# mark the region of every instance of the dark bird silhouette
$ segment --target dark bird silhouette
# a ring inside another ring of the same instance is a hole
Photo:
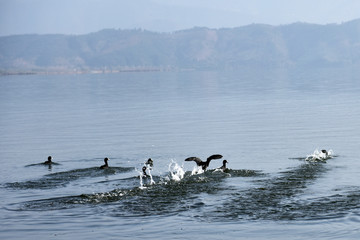
[[[226,164],[228,163],[227,160],[223,160],[223,165],[219,168],[223,171],[227,170]]]
[[[110,167],[108,165],[108,161],[109,159],[108,158],[104,158],[104,160],[105,164],[101,166],[100,165],[100,169],[104,169]]]
[[[209,165],[210,161],[214,159],[219,159],[223,157],[223,156],[219,154],[214,154],[216,155],[212,155],[208,157],[206,162],[202,161],[200,158],[196,157],[190,157],[185,159],[185,161],[195,161],[197,165],[197,166],[201,166],[204,171],[206,170]]]
[[[151,166],[149,167],[153,167],[153,161],[150,157],[145,164]]]
[[[52,157],[50,156],[48,156],[48,160],[43,163],[43,164],[47,164],[48,165],[52,164]]]
[[[321,150],[321,152],[325,154],[326,158],[328,157],[328,153],[327,150],[323,150],[325,149]]]

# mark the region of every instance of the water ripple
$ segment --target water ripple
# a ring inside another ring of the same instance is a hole
[[[22,189],[51,189],[57,187],[64,187],[69,183],[76,180],[83,178],[90,178],[111,175],[132,171],[134,168],[113,167],[106,169],[100,169],[96,167],[92,167],[94,168],[89,168],[72,170],[68,171],[49,174],[39,179],[20,182],[6,183],[5,186],[9,188]]]
[[[358,220],[356,213],[360,208],[360,196],[359,189],[351,189],[327,196],[308,198],[300,198],[306,188],[318,178],[330,170],[325,163],[306,163],[273,176],[269,176],[257,171],[249,170],[230,170],[226,172],[214,171],[207,171],[201,174],[192,175],[189,170],[180,181],[171,179],[171,172],[164,176],[153,176],[157,184],[149,183],[141,186],[123,187],[106,192],[37,200],[23,203],[16,209],[23,211],[43,211],[65,209],[86,205],[96,205],[109,204],[113,205],[111,216],[121,216],[125,217],[138,216],[158,216],[178,214],[190,215],[201,220],[223,221],[256,220],[296,221],[303,220],[321,220],[342,218],[353,212],[354,221]],[[228,178],[246,178],[254,183],[243,189],[229,187],[226,183]],[[139,177],[127,178],[133,184],[139,181]],[[207,195],[211,195],[213,200],[209,202]],[[58,174],[50,174],[52,178]]]

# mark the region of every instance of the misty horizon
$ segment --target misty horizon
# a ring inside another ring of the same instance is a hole
[[[338,25],[327,25],[301,24],[284,25],[276,27],[256,24],[243,27],[214,30],[207,28],[197,28],[171,33],[156,33],[139,29],[131,30],[121,30],[109,29],[85,35],[21,35],[5,37],[0,37],[0,69],[3,73],[36,72],[78,72],[99,71],[103,72],[134,71],[165,71],[183,69],[237,69],[244,66],[249,66],[265,68],[270,67],[313,66],[359,66],[359,33],[360,19]]]
[[[190,1],[138,0],[129,2],[112,0],[100,1],[92,0],[88,1],[82,0],[68,1],[46,0],[27,1],[21,0],[0,0],[0,36],[5,36],[27,34],[54,34],[81,35],[100,31],[104,29],[141,29],[153,32],[174,32],[199,27],[203,27],[212,29],[233,28],[256,24],[262,24],[274,26],[285,25],[296,23],[305,23],[322,25],[333,24],[339,24],[360,18],[360,1],[348,0],[343,1],[335,0],[325,0],[317,1],[316,7],[311,0],[301,1],[290,1],[276,0],[271,2],[260,0],[250,2],[230,0],[223,1],[209,0]]]
[[[349,23],[358,21],[360,18],[355,18],[357,19],[353,19],[339,23],[332,23],[320,24],[316,23],[304,22],[299,21],[286,24],[275,24],[257,23],[253,23],[242,25],[231,27],[221,27],[215,28],[217,27],[199,26],[194,26],[187,28],[179,29],[171,31],[160,31],[142,28],[141,27],[127,28],[104,28],[100,29],[90,32],[74,34],[75,33],[26,33],[18,34],[4,35],[0,35],[0,37],[8,37],[24,35],[57,35],[80,36],[98,33],[104,31],[110,30],[119,31],[144,31],[159,34],[170,34],[179,32],[183,31],[187,31],[199,28],[200,29],[216,30],[229,29],[234,29],[246,27],[259,25],[259,26],[280,27],[289,26],[299,24],[311,25],[320,26],[332,26],[330,25],[338,26]]]

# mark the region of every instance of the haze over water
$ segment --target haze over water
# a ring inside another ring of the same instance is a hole
[[[0,191],[2,198],[0,209],[0,238],[5,239],[48,239],[54,237],[58,239],[90,239],[95,238],[138,239],[182,239],[197,238],[206,239],[331,239],[335,238],[358,239],[360,235],[360,194],[358,153],[360,138],[360,70],[350,68],[312,69],[294,69],[245,69],[229,72],[206,71],[125,73],[111,74],[1,76],[0,81]],[[186,157],[196,156],[204,159],[213,154],[222,154],[228,162],[228,172],[212,171],[222,165],[222,160],[213,160],[207,173],[192,174],[196,163],[183,161]],[[333,150],[335,156],[325,162],[308,162],[304,159],[317,149]],[[139,176],[145,161],[150,157],[155,161],[151,174],[155,184],[144,178],[141,186]],[[50,154],[58,165],[49,167],[42,164]],[[110,169],[98,169],[105,157],[109,158]]]

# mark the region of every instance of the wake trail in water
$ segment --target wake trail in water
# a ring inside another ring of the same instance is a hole
[[[210,170],[199,174],[195,174],[191,171],[185,171],[184,168],[173,160],[168,167],[168,172],[162,176],[152,176],[150,168],[146,170],[148,177],[144,177],[143,172],[137,170],[140,176],[128,178],[128,183],[137,179],[140,181],[140,185],[124,188],[119,188],[108,192],[87,194],[83,194],[76,196],[72,196],[56,198],[37,200],[24,203],[21,208],[23,210],[49,210],[66,208],[70,208],[77,205],[92,204],[97,204],[113,202],[133,206],[137,204],[133,203],[128,200],[136,198],[140,208],[143,203],[152,204],[159,204],[166,208],[170,207],[164,205],[168,202],[175,202],[180,203],[184,201],[184,195],[186,197],[203,192],[215,192],[224,187],[221,184],[222,180],[232,175],[234,177],[257,177],[262,176],[261,172],[249,170],[230,170],[231,174]]]
[[[318,162],[306,161],[301,165],[275,175],[264,174],[260,171],[240,169],[228,169],[224,171],[217,169],[212,169],[202,172],[195,168],[191,171],[187,171],[176,162],[172,160],[168,167],[168,171],[159,175],[153,175],[150,168],[146,170],[148,177],[142,179],[142,172],[138,171],[139,175],[131,177],[122,183],[129,184],[111,191],[29,201],[13,205],[16,211],[41,211],[67,209],[89,205],[113,204],[117,211],[110,213],[115,216],[148,216],[174,214],[180,214],[198,216],[203,220],[219,221],[258,220],[283,220],[287,221],[329,219],[343,217],[352,212],[358,212],[360,208],[360,198],[359,189],[352,189],[323,197],[311,198],[305,198],[301,197],[306,189],[319,178],[331,169],[329,165]],[[227,186],[225,179],[233,179],[232,183],[242,181],[233,178],[243,178],[248,177],[251,184],[246,185],[246,189]],[[211,204],[203,200],[203,194],[212,196]]]
[[[205,213],[206,217],[213,220],[220,220],[238,221],[239,219],[254,220],[310,220],[329,219],[343,217],[351,211],[358,211],[360,208],[360,195],[357,189],[328,196],[310,199],[302,199],[301,197],[307,187],[328,171],[330,168],[326,165],[316,162],[307,162],[297,167],[281,173],[276,177],[257,180],[257,186],[229,194],[229,200],[225,201],[222,206],[217,207],[216,211],[213,211]]]
[[[88,178],[93,178],[112,175],[124,173],[129,172],[133,170],[133,168],[123,167],[112,167],[105,169],[99,169],[97,166],[92,168],[78,169],[62,172],[48,174],[43,177],[39,179],[20,182],[6,183],[4,187],[19,189],[50,189],[58,187],[64,187],[71,182],[81,179]]]

